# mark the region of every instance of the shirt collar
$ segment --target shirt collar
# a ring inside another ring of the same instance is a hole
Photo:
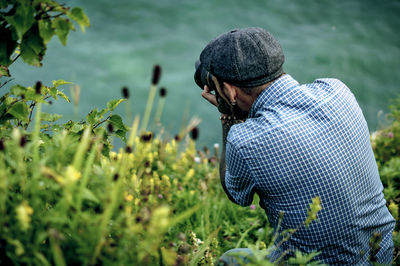
[[[262,91],[253,104],[250,110],[248,117],[250,118],[255,116],[258,110],[260,110],[263,106],[267,105],[271,105],[277,101],[284,92],[295,86],[300,84],[287,73],[279,78]]]

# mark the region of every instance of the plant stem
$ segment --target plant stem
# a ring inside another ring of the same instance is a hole
[[[159,99],[159,101],[157,109],[155,116],[155,120],[154,118],[155,123],[160,124],[161,117],[165,103],[165,98],[163,97]]]
[[[141,133],[146,131],[147,129],[148,124],[152,108],[152,107],[156,93],[156,90],[157,86],[155,85],[151,85],[149,94],[146,106],[145,111],[143,118],[142,125],[140,131]]]
[[[32,171],[34,172],[34,177],[36,177],[40,174],[39,149],[40,144],[39,142],[40,138],[39,136],[40,132],[41,114],[41,110],[42,106],[40,102],[38,102],[37,105],[37,109],[35,115],[35,119],[34,128],[32,136],[33,142],[33,153],[32,151],[33,162],[35,162],[37,167],[36,171]]]

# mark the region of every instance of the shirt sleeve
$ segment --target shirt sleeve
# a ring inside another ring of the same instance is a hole
[[[252,203],[255,189],[255,184],[243,155],[238,149],[228,142],[227,141],[226,152],[226,163],[225,184],[228,191],[231,196],[238,205],[244,206],[248,206]]]

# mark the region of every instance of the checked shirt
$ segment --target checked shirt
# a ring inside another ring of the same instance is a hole
[[[252,203],[254,192],[259,195],[261,207],[265,210],[271,225],[276,229],[279,219],[280,213],[284,212],[279,231],[296,228],[306,220],[308,207],[313,197],[320,197],[322,209],[315,220],[307,228],[303,226],[271,255],[271,259],[286,250],[298,250],[305,252],[318,251],[322,253],[315,258],[329,264],[340,264],[361,265],[368,264],[370,238],[375,231],[382,234],[381,248],[377,255],[378,262],[384,263],[391,262],[393,249],[392,233],[395,222],[385,205],[383,190],[371,145],[367,124],[354,96],[342,82],[336,79],[318,79],[310,84],[301,85],[289,75],[284,75],[263,91],[255,101],[245,122],[231,127],[226,145],[226,160],[227,168],[225,178],[226,188],[238,205],[247,206]]]

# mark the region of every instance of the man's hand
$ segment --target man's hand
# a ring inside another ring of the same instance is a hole
[[[202,95],[203,99],[204,98],[212,104],[217,107],[218,107],[218,102],[217,104],[216,96],[213,94],[211,92],[208,86],[206,85],[205,85],[201,95]]]

